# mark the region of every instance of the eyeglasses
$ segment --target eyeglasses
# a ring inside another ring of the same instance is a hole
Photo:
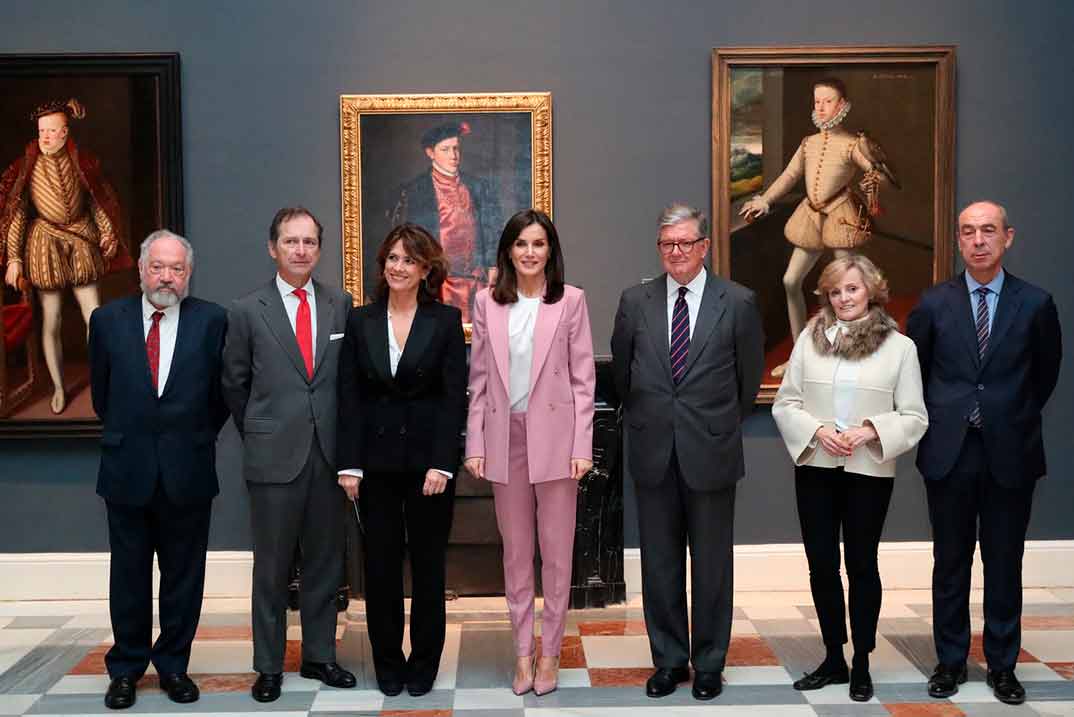
[[[671,255],[677,249],[684,254],[690,254],[696,245],[706,240],[705,236],[697,239],[688,241],[658,241],[657,245],[662,255]]]
[[[187,271],[187,267],[181,264],[169,265],[154,262],[149,264],[146,268],[149,274],[156,276],[163,274],[165,270],[170,270],[171,274],[178,277],[181,277],[185,275]]]

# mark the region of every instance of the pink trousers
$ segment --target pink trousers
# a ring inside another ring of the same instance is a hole
[[[492,483],[497,521],[504,548],[504,570],[506,598],[512,624],[516,653],[519,657],[534,655],[535,532],[539,541],[542,564],[542,584],[544,600],[542,619],[542,655],[558,657],[564,632],[570,589],[576,516],[577,482],[570,478],[534,483],[530,482],[528,472],[525,413],[513,413],[510,418],[508,483]]]

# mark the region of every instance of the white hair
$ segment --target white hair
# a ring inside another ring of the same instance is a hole
[[[150,233],[140,246],[139,266],[144,266],[148,258],[149,251],[152,244],[158,240],[168,238],[178,241],[184,248],[186,252],[186,261],[188,269],[192,269],[194,264],[194,251],[192,246],[187,239],[167,229],[161,229]]]
[[[698,231],[702,238],[708,238],[708,222],[702,211],[684,203],[676,202],[664,208],[658,219],[658,234],[665,227],[675,225],[688,220],[696,220],[698,227]]]

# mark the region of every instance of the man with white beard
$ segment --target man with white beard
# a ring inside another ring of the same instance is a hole
[[[194,253],[187,239],[162,229],[143,241],[138,263],[142,294],[112,301],[91,314],[89,336],[92,401],[103,425],[97,492],[106,502],[111,553],[109,606],[115,643],[104,658],[111,680],[104,703],[113,710],[134,705],[137,682],[151,662],[160,676],[160,686],[173,702],[196,702],[200,691],[187,674],[191,645],[200,619],[212,499],[219,491],[215,465],[215,439],[228,415],[221,393],[221,359],[228,320],[223,307],[187,295]],[[154,552],[160,568],[159,637],[153,642],[152,574]]]

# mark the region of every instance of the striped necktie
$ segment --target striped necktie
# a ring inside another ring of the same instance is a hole
[[[685,372],[690,342],[690,323],[689,312],[685,297],[688,287],[680,286],[678,290],[678,295],[673,308],[670,348],[670,356],[673,382],[677,385]]]
[[[979,358],[983,359],[988,346],[989,338],[989,312],[987,304],[987,297],[990,290],[982,286],[973,291],[977,296],[975,324],[978,344]],[[969,423],[976,428],[980,428],[982,424],[979,401],[977,401],[968,418]]]

